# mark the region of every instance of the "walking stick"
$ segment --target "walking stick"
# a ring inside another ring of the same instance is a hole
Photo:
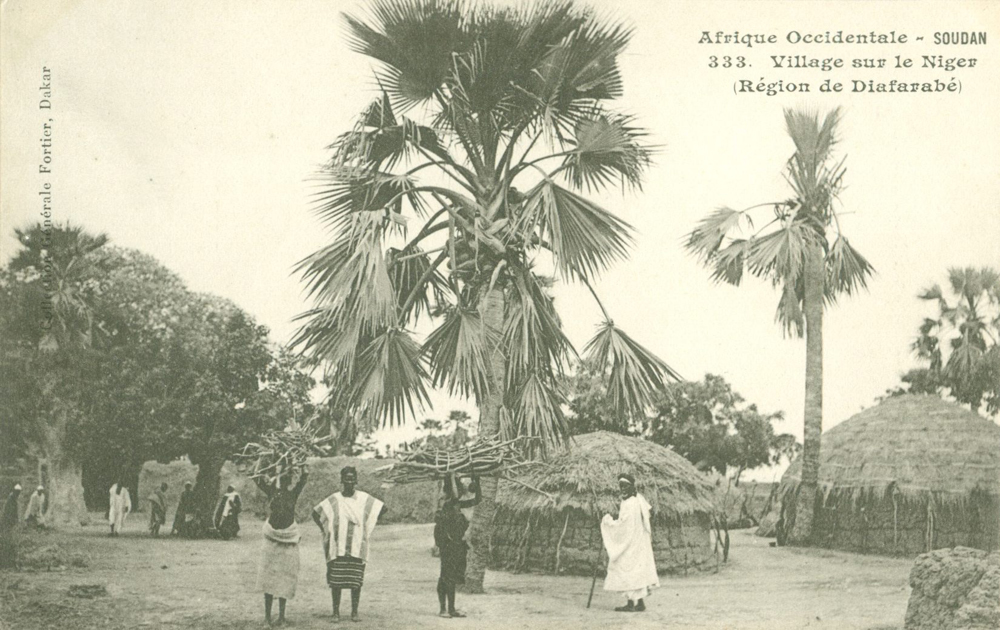
[[[600,560],[601,554],[603,550],[603,540],[600,549],[599,547],[597,558],[595,559],[592,583],[591,586],[586,608],[590,608],[596,584],[600,564]]]
[[[597,557],[594,563],[593,577],[587,604],[586,608],[589,609],[591,605],[599,569],[601,555],[604,549],[603,536],[602,536],[598,550]],[[592,510],[597,517],[597,529],[600,534],[601,531],[601,519],[599,511],[597,509],[597,498],[596,491],[592,489],[593,495]]]

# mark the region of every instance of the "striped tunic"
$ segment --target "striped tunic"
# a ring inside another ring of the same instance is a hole
[[[327,581],[330,586],[356,588],[361,586],[368,555],[369,541],[384,503],[359,489],[350,497],[346,497],[340,492],[333,494],[314,508],[314,512],[323,532],[323,544],[327,567]]]

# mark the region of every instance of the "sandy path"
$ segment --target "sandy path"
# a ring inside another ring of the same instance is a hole
[[[616,595],[603,592],[599,580],[591,610],[585,609],[590,578],[489,573],[486,596],[458,595],[458,605],[470,616],[463,620],[438,618],[435,590],[438,562],[428,554],[432,539],[431,525],[392,525],[377,528],[362,598],[362,623],[340,622],[344,628],[699,628],[710,629],[817,628],[846,629],[901,628],[909,591],[907,580],[912,561],[826,551],[768,547],[768,540],[751,536],[749,532],[734,532],[730,562],[718,573],[661,578],[662,585],[647,602],[649,610],[641,614],[614,613],[612,608],[621,603]],[[261,597],[251,592],[260,538],[260,522],[245,518],[240,539],[232,542],[146,538],[139,514],[119,539],[108,538],[101,527],[87,528],[73,539],[61,533],[51,535],[65,545],[67,540],[91,557],[88,569],[0,575],[4,608],[0,616],[12,628],[60,627],[75,630],[91,628],[231,628],[264,627]],[[319,533],[313,524],[305,523],[301,548],[302,569],[297,597],[289,603],[290,628],[330,628],[329,592],[324,585]],[[104,584],[110,596],[88,600],[66,596],[73,584]],[[349,597],[345,592],[343,608],[349,611]]]

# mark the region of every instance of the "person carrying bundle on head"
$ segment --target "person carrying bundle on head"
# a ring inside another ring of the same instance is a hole
[[[300,534],[295,519],[295,505],[308,479],[308,468],[303,465],[296,484],[291,488],[292,474],[283,475],[280,467],[275,478],[254,477],[254,481],[268,498],[268,517],[263,526],[264,539],[262,555],[256,585],[257,591],[264,593],[265,617],[267,623],[271,625],[273,597],[278,597],[279,603],[278,624],[285,623],[286,600],[295,597],[299,567],[299,549]]]
[[[614,609],[620,612],[641,612],[645,610],[644,598],[649,595],[651,588],[660,586],[652,549],[650,505],[642,495],[637,493],[634,476],[623,472],[618,479],[622,499],[617,520],[607,513],[601,522],[601,534],[609,558],[604,590],[624,593],[628,604]]]
[[[334,622],[340,620],[340,598],[342,589],[347,588],[351,589],[352,610],[351,621],[360,621],[358,609],[369,549],[370,538],[380,515],[387,510],[382,501],[356,488],[358,478],[356,469],[349,466],[341,470],[342,491],[332,494],[313,509],[313,517],[322,532],[324,549],[327,565],[327,583],[331,590]]]
[[[239,522],[238,518],[242,507],[240,496],[233,486],[229,485],[220,500],[214,516],[213,523],[221,538],[225,540],[235,538],[240,530]]]
[[[465,498],[463,485],[451,475],[445,481],[445,503],[437,513],[434,533],[435,543],[440,553],[440,575],[437,585],[437,591],[440,608],[439,616],[449,618],[460,618],[466,616],[458,611],[455,604],[456,586],[464,583],[467,563],[468,545],[464,538],[469,526],[469,521],[461,510],[476,506],[481,499],[481,492],[478,478],[473,477],[471,488],[475,495],[471,498]]]

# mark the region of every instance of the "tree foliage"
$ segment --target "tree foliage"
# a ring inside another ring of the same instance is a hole
[[[926,367],[912,369],[901,377],[904,386],[889,391],[890,396],[905,393],[946,393],[959,402],[968,405],[976,412],[985,407],[987,413],[995,416],[1000,410],[1000,273],[989,267],[977,268],[968,267],[948,269],[948,296],[938,283],[918,294],[920,299],[935,303],[938,316],[925,318],[912,345],[917,357],[926,363]]]
[[[137,471],[146,459],[166,461],[186,454],[208,474],[199,488],[207,514],[219,489],[210,479],[227,457],[263,431],[312,415],[309,392],[314,384],[291,354],[270,344],[267,330],[228,300],[188,291],[181,279],[144,253],[106,245],[107,237],[93,237],[76,227],[38,225],[17,233],[24,247],[0,273],[3,374],[0,411],[4,449],[10,445],[41,458],[57,447],[60,455],[91,464],[90,478],[106,482]],[[51,324],[44,316],[52,312]]]
[[[605,430],[644,438],[672,449],[702,469],[713,469],[723,474],[734,469],[737,481],[742,471],[779,463],[783,458],[791,459],[801,447],[790,434],[776,434],[773,424],[783,420],[782,412],[761,413],[755,404],[749,404],[720,376],[707,374],[703,381],[683,381],[668,384],[656,397],[652,409],[639,415],[621,416],[616,413],[605,385],[606,380],[589,365],[579,365],[574,375],[565,379],[570,414],[569,423],[573,435],[599,430]]]
[[[378,62],[377,79],[382,91],[360,115],[354,127],[334,141],[332,159],[322,173],[317,211],[334,233],[332,242],[303,261],[301,269],[317,304],[305,316],[297,344],[310,357],[326,366],[328,379],[338,384],[339,405],[372,421],[398,422],[427,398],[427,387],[438,386],[482,402],[491,392],[502,395],[504,430],[558,442],[565,429],[557,377],[574,351],[563,331],[543,268],[552,267],[562,278],[589,283],[611,264],[626,257],[632,238],[629,225],[582,194],[614,185],[639,186],[650,155],[642,128],[607,105],[623,91],[617,58],[629,41],[630,31],[569,2],[532,3],[515,8],[445,0],[384,0],[371,3],[368,15],[346,17],[352,48]],[[672,371],[615,326],[608,316],[587,353],[611,366],[617,407],[642,407]],[[506,349],[502,375],[491,379],[490,355],[499,347]],[[501,293],[496,323],[490,323],[485,299],[493,291]],[[422,321],[435,327],[421,345],[410,330]]]

